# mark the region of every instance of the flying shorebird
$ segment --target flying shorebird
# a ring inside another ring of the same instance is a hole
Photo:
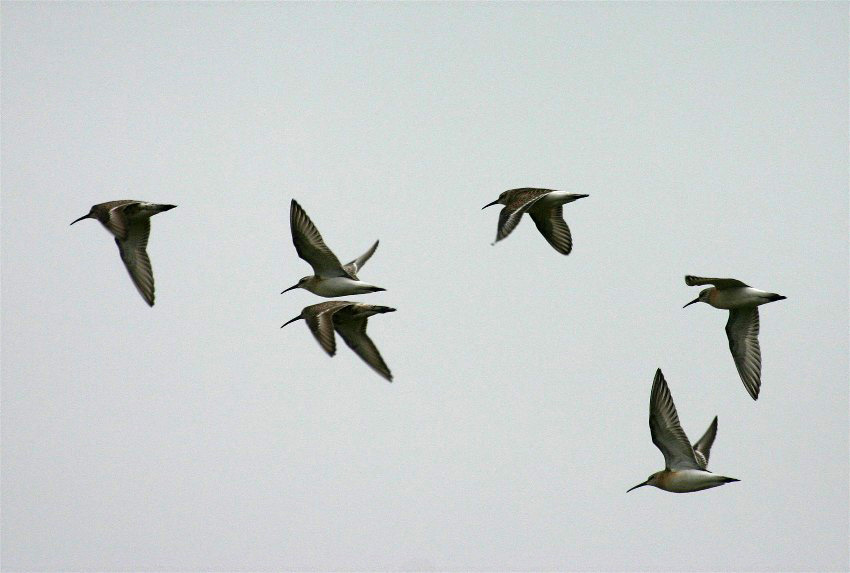
[[[694,492],[741,480],[715,474],[707,471],[710,450],[715,439],[717,430],[717,417],[715,417],[704,435],[692,446],[681,427],[673,400],[660,368],[656,372],[651,392],[649,424],[653,442],[663,454],[665,461],[665,469],[651,475],[646,481],[631,488],[627,492],[643,486],[650,485],[666,491],[678,493]]]
[[[505,205],[500,213],[497,231],[497,237],[493,244],[505,238],[512,232],[519,222],[523,214],[527,212],[534,221],[539,231],[555,250],[564,255],[568,255],[572,249],[572,241],[569,228],[563,218],[562,205],[589,196],[585,194],[572,194],[555,190],[531,188],[519,188],[502,192],[497,200],[485,205],[482,209],[498,204]]]
[[[722,278],[704,278],[687,275],[684,280],[688,286],[711,284],[713,287],[702,290],[697,298],[687,304],[683,308],[698,302],[704,302],[716,308],[730,310],[729,317],[725,328],[734,362],[746,389],[754,400],[758,398],[761,381],[761,356],[758,336],[760,328],[758,306],[774,301],[786,299],[784,296],[755,289],[736,279]]]
[[[149,306],[154,306],[154,282],[150,260],[146,251],[150,230],[150,217],[158,213],[172,209],[175,205],[149,203],[135,200],[116,200],[92,206],[89,213],[73,221],[71,225],[84,219],[94,218],[100,221],[114,236],[122,259],[136,288]]]
[[[301,206],[293,198],[291,202],[290,223],[293,242],[299,256],[313,267],[314,275],[301,278],[298,283],[284,290],[281,294],[297,288],[302,288],[325,298],[361,294],[387,290],[386,289],[362,282],[358,278],[356,274],[374,253],[378,245],[378,240],[364,254],[343,266],[337,257],[325,244],[320,233]]]
[[[303,309],[300,315],[284,323],[281,328],[300,319],[304,319],[319,344],[330,356],[334,356],[336,349],[334,330],[338,332],[349,347],[362,359],[388,381],[392,382],[392,375],[375,345],[366,333],[368,317],[380,313],[394,312],[396,309],[388,307],[347,301],[329,301],[308,306]]]

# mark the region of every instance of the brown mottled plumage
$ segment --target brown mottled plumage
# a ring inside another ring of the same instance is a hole
[[[539,231],[555,250],[567,256],[572,250],[572,242],[570,230],[563,218],[562,205],[589,196],[584,194],[572,194],[548,189],[526,188],[519,188],[502,192],[496,201],[484,206],[484,208],[497,204],[504,205],[499,217],[496,242],[505,238],[515,229],[524,213],[528,213],[536,225]]]

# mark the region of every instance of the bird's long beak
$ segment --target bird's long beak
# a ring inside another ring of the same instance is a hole
[[[302,319],[302,316],[298,316],[290,320],[283,324],[280,328],[282,328],[289,324],[298,320]]]
[[[690,305],[696,303],[700,301],[699,297],[697,297],[697,298],[688,303],[681,308],[685,308]]]
[[[70,225],[72,225],[82,220],[90,217],[92,215],[89,213],[77,219],[70,223]]]
[[[492,206],[497,204],[500,202],[497,200],[488,204],[483,207],[482,206],[482,210],[490,206]]]
[[[289,291],[294,289],[299,288],[299,285],[297,284],[288,288],[281,292],[281,294],[282,294]]]
[[[587,194],[573,194],[574,200],[575,200],[588,197],[590,196]]]
[[[627,489],[627,493],[631,491],[640,487],[648,485],[648,481],[646,482],[644,482],[633,487],[628,490]]]

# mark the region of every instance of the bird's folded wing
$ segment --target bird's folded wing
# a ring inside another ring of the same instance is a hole
[[[560,205],[547,210],[530,209],[529,214],[534,221],[539,231],[555,250],[562,254],[567,255],[571,252],[572,246],[571,234],[568,226],[563,218],[562,207]]]
[[[130,220],[126,229],[126,238],[122,240],[116,237],[115,241],[119,249],[122,260],[136,288],[149,306],[154,306],[154,282],[150,260],[146,251],[150,229],[150,218],[142,217]],[[114,217],[110,216],[110,221]]]
[[[664,455],[666,468],[670,470],[695,469],[701,469],[695,457],[693,449],[680,425],[675,406],[663,375],[659,369],[656,373],[651,394],[649,423],[653,442]]]
[[[337,325],[337,330],[347,344],[357,355],[382,376],[389,381],[392,381],[392,375],[387,365],[384,361],[375,345],[366,333],[367,321],[366,317],[359,319],[342,322]]]
[[[341,277],[349,277],[348,273],[344,270],[338,258],[325,244],[319,231],[298,203],[293,199],[291,203],[290,216],[290,223],[293,243],[300,258],[309,263],[313,269],[315,275],[322,278]]]
[[[760,347],[758,337],[760,327],[758,307],[749,307],[730,310],[729,318],[726,325],[726,331],[729,342],[729,346],[738,372],[748,392],[754,400],[758,398],[760,387],[761,363]]]
[[[685,281],[688,286],[693,286],[711,284],[719,289],[743,287],[747,287],[750,286],[736,279],[726,278],[710,278],[687,275],[685,277]]]

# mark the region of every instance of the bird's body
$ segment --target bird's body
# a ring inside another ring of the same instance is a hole
[[[703,302],[719,309],[725,309],[730,311],[726,327],[726,331],[730,349],[737,369],[746,389],[754,400],[758,398],[761,382],[761,355],[758,337],[760,325],[758,306],[771,302],[785,299],[785,296],[756,289],[736,279],[712,278],[697,277],[688,275],[684,278],[688,286],[711,284],[714,286],[702,290],[697,298],[685,305],[686,307],[697,302]]]
[[[336,343],[334,334],[335,330],[356,354],[388,381],[392,381],[392,374],[372,341],[366,333],[367,318],[375,314],[393,312],[397,310],[389,307],[345,301],[329,301],[305,307],[298,316],[286,322],[282,327],[295,321],[303,319],[323,349],[332,357],[336,351]]]
[[[685,469],[677,471],[664,470],[658,473],[657,483],[649,484],[669,492],[678,493],[688,493],[716,487],[736,480],[704,470]]]
[[[665,469],[653,474],[644,482],[633,487],[629,491],[646,485],[650,485],[669,492],[684,493],[699,491],[739,480],[709,472],[707,468],[711,448],[715,439],[717,430],[717,418],[716,416],[703,436],[695,443],[691,445],[680,425],[676,409],[662,372],[657,369],[651,390],[649,424],[653,443],[659,448],[665,459]]]
[[[290,210],[290,222],[292,237],[298,255],[312,266],[314,275],[304,277],[295,285],[286,289],[281,293],[298,288],[302,288],[320,296],[328,298],[342,296],[362,294],[386,290],[385,289],[360,281],[356,274],[374,253],[378,245],[378,240],[364,254],[343,266],[336,256],[325,244],[318,230],[298,203],[293,198]]]
[[[323,278],[312,276],[298,286],[324,298],[330,298],[349,295],[364,294],[385,290],[381,288],[358,280],[354,280],[348,277],[337,277]]]
[[[150,231],[150,217],[158,213],[172,209],[175,205],[149,203],[135,200],[116,200],[92,206],[89,213],[73,221],[70,225],[87,218],[97,219],[114,236],[123,262],[136,288],[148,305],[153,307],[155,298],[154,283],[151,264],[146,249]]]
[[[585,194],[573,194],[549,189],[527,188],[520,188],[506,191],[500,194],[497,200],[488,204],[484,208],[497,204],[504,205],[499,217],[496,242],[506,238],[518,224],[523,214],[528,213],[543,236],[555,250],[567,256],[572,250],[572,242],[570,230],[563,218],[562,205],[589,196]]]

